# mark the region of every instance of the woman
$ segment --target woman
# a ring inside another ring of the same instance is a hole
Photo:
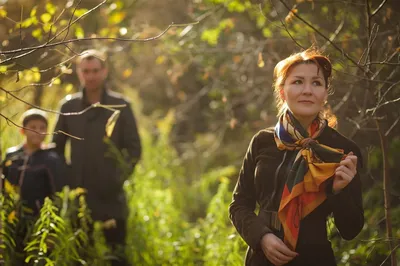
[[[357,236],[364,224],[360,178],[358,172],[362,162],[360,151],[356,144],[333,129],[336,121],[334,116],[327,116],[324,106],[330,90],[331,66],[330,60],[312,48],[303,52],[295,54],[279,62],[274,69],[274,90],[279,111],[279,120],[274,129],[261,130],[252,139],[245,157],[233,195],[233,199],[229,209],[231,221],[249,247],[246,257],[245,265],[291,265],[324,266],[337,265],[327,234],[326,218],[333,213],[335,224],[342,238],[349,240]],[[256,203],[259,207],[258,215],[255,212]]]

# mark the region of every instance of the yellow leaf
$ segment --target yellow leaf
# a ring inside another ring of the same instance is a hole
[[[36,6],[31,10],[30,15],[30,17],[32,17],[36,15],[37,10],[37,6]]]
[[[265,67],[264,66],[265,64],[263,59],[262,54],[263,53],[259,52],[258,57],[258,62],[257,64],[259,68]]]
[[[86,189],[79,187],[74,190],[77,196],[85,194],[87,192]]]
[[[7,160],[5,163],[5,167],[9,167],[12,163],[12,161],[11,160]]]
[[[53,84],[57,85],[61,84],[61,80],[58,78],[54,78],[52,82]]]
[[[65,87],[65,92],[68,93],[72,91],[73,87],[73,85],[71,84],[67,84]]]
[[[7,11],[3,8],[5,7],[0,7],[0,18],[5,18],[7,15]]]
[[[47,23],[51,20],[51,15],[47,13],[45,13],[40,16],[40,17],[42,21],[42,22]]]
[[[6,73],[7,71],[7,66],[0,66],[0,73]]]
[[[14,209],[13,211],[9,213],[8,218],[7,218],[9,223],[12,223],[16,218],[16,213]]]
[[[41,76],[40,72],[34,72],[33,75],[33,81],[35,82],[39,82],[41,78]]]
[[[115,127],[115,126],[120,114],[120,111],[118,110],[116,110],[110,117],[107,121],[106,126],[106,133],[107,137],[111,137],[112,134]]]
[[[49,14],[54,15],[56,11],[56,7],[50,2],[47,2],[46,5],[46,10]]]
[[[108,18],[109,22],[113,24],[117,24],[121,23],[124,18],[125,18],[126,14],[125,12],[117,12],[113,14]]]
[[[164,55],[160,55],[162,56],[158,56],[156,60],[156,64],[160,65],[161,64],[165,62],[166,58]]]
[[[295,15],[294,14],[298,12],[298,10],[294,8],[290,11],[289,10],[289,14],[285,17],[285,21],[286,23],[290,23],[293,19]]]
[[[81,8],[83,9],[79,9],[75,10],[74,15],[74,16],[79,17],[85,14],[88,10],[89,9]]]
[[[78,25],[75,29],[75,35],[79,40],[79,38],[83,38],[84,37],[84,33],[83,29],[79,26]]]
[[[5,190],[7,194],[13,195],[17,193],[18,188],[10,183],[7,179],[5,179],[4,184],[4,190]]]
[[[125,69],[123,72],[123,77],[126,78],[130,77],[131,76],[133,71],[131,70],[133,69],[127,68],[129,69]]]
[[[36,30],[32,31],[32,36],[36,38],[37,39],[41,38],[42,34],[42,30],[41,28],[37,28],[39,29],[34,29]]]

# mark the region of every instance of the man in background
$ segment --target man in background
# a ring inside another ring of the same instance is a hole
[[[93,220],[97,220],[114,225],[110,228],[104,229],[104,234],[108,245],[112,248],[114,253],[119,249],[118,260],[114,260],[112,265],[128,265],[123,252],[125,244],[127,213],[127,206],[123,188],[124,181],[130,176],[141,155],[141,145],[134,115],[129,102],[121,95],[111,91],[105,82],[108,72],[105,56],[96,50],[88,50],[83,52],[77,61],[76,69],[81,85],[81,89],[78,93],[66,96],[61,103],[61,113],[79,112],[95,103],[100,103],[104,105],[126,105],[122,108],[118,108],[120,113],[114,127],[106,125],[114,112],[103,108],[92,108],[80,115],[65,116],[59,115],[54,132],[63,131],[74,137],[63,134],[55,134],[52,141],[56,143],[56,150],[65,157],[65,150],[67,139],[71,142],[70,150],[71,166],[69,180],[71,188],[81,187],[87,190],[86,198]],[[84,138],[81,141],[73,137]]]

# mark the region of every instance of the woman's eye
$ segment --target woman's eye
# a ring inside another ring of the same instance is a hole
[[[319,81],[315,81],[314,80],[313,85],[317,86],[321,86],[323,84]]]
[[[292,83],[297,85],[302,84],[302,81],[300,80],[296,80]]]

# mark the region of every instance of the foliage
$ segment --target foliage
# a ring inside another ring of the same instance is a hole
[[[328,100],[339,120],[339,130],[356,141],[362,149],[365,163],[363,181],[366,224],[360,235],[353,241],[342,241],[333,224],[329,222],[330,236],[337,257],[342,265],[379,265],[387,258],[389,251],[385,231],[382,191],[382,152],[371,118],[382,119],[387,131],[391,177],[397,177],[399,169],[395,159],[399,154],[398,100],[400,96],[398,58],[399,47],[397,10],[395,4],[388,1],[378,10],[381,1],[276,1],[231,0],[161,1],[108,1],[92,12],[83,15],[97,5],[92,1],[54,1],[27,2],[23,9],[6,0],[0,8],[2,51],[65,40],[79,39],[74,43],[43,48],[20,59],[15,58],[21,51],[1,56],[10,60],[0,65],[0,106],[0,113],[16,122],[27,106],[11,96],[7,91],[28,102],[53,110],[62,96],[77,90],[78,84],[72,73],[75,53],[93,46],[107,52],[110,60],[110,83],[115,89],[130,95],[134,89],[140,97],[134,97],[145,153],[134,174],[125,185],[130,207],[128,246],[129,261],[141,265],[242,265],[245,245],[228,220],[227,207],[237,171],[251,136],[260,129],[274,124],[276,119],[271,88],[273,68],[278,61],[293,52],[314,44],[322,48],[333,61],[335,94]],[[90,214],[80,193],[66,189],[53,201],[47,200],[28,240],[31,244],[27,249],[31,261],[41,260],[59,264],[81,260],[79,251],[88,248],[90,266],[106,264],[110,254],[104,242],[101,223],[94,223],[95,246],[89,251],[87,223],[90,223]],[[14,218],[15,200],[2,196],[0,259],[7,261],[17,256],[13,237],[19,218]],[[169,31],[162,40],[144,44],[112,41],[82,42],[83,37],[115,37],[142,38],[154,36],[172,22],[191,22],[197,20],[201,23]],[[399,242],[400,181],[393,179],[391,188],[394,240]],[[1,151],[20,142],[23,138],[0,117]],[[369,2],[370,13],[379,10],[370,20],[366,19],[367,6]],[[378,112],[372,111],[381,104]],[[51,115],[50,129],[54,120]]]

